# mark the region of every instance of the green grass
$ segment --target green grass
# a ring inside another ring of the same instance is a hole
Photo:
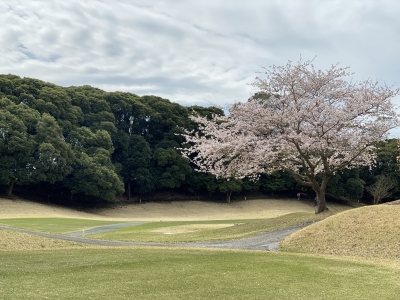
[[[279,252],[275,253],[258,251],[216,250],[156,247],[103,248],[97,247],[71,249],[69,245],[50,245],[43,250],[26,250],[30,248],[39,249],[46,239],[25,234],[12,232],[3,233],[3,243],[24,242],[15,250],[0,250],[0,299],[176,299],[359,299],[398,299],[400,288],[400,260],[382,260]],[[238,238],[305,222],[326,216],[316,215],[308,213],[295,213],[271,219],[258,220],[201,221],[187,222],[155,222],[102,234],[100,238],[135,240],[173,241],[227,239]],[[91,220],[55,218],[41,219],[2,219],[0,223],[10,226],[57,233],[62,233],[116,223]],[[196,224],[238,224],[225,228],[170,235],[152,232],[158,229],[170,229],[179,226],[196,226]]]
[[[312,213],[306,213],[294,213],[269,219],[245,220],[223,220],[201,221],[158,222],[151,222],[136,226],[127,227],[112,231],[94,235],[86,235],[87,237],[111,240],[147,242],[178,242],[201,241],[224,240],[236,239],[250,236],[259,233],[285,227],[321,218]],[[0,224],[21,228],[45,232],[56,233],[64,233],[82,230],[105,225],[113,224],[122,222],[114,222],[80,219],[66,218],[23,218],[19,219],[0,219]],[[163,232],[182,226],[191,226],[190,230],[196,229],[196,225],[199,225],[200,230],[193,232],[189,232],[174,234],[166,234]],[[213,229],[202,228],[202,225],[217,225],[226,223],[229,227]],[[156,232],[161,230],[162,232]]]
[[[238,239],[254,235],[263,232],[269,231],[294,225],[308,221],[320,218],[312,213],[293,213],[270,219],[244,220],[203,221],[171,222],[158,222],[148,223],[138,226],[122,228],[117,230],[89,236],[89,237],[110,240],[134,241],[143,242],[149,241],[154,242],[181,242],[202,241],[225,240]],[[171,234],[166,234],[162,232],[156,232],[163,228],[167,231],[168,227],[173,231],[174,227],[181,226],[191,226],[190,230],[195,229],[196,225],[210,224],[231,224],[231,226],[223,228],[199,230],[200,231]]]
[[[89,249],[30,251],[0,251],[0,299],[193,299],[375,299],[398,299],[400,268],[372,262],[368,263],[346,260],[293,254],[243,251],[154,248],[113,248],[109,249]]]
[[[18,218],[14,219],[0,219],[0,224],[5,225],[12,227],[20,228],[39,231],[43,232],[56,233],[64,233],[82,230],[100,226],[114,224],[122,222],[117,222],[93,220],[84,219],[66,218]]]

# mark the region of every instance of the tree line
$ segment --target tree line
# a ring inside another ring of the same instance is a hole
[[[139,96],[132,93],[108,92],[89,86],[79,86],[63,87],[36,79],[24,78],[14,75],[0,75],[0,184],[7,195],[11,195],[16,186],[55,198],[63,195],[69,199],[90,197],[111,200],[122,194],[128,198],[168,191],[203,197],[225,197],[229,200],[232,193],[275,193],[288,191],[294,195],[299,190],[308,193],[307,189],[300,187],[286,172],[280,171],[270,174],[263,174],[255,183],[249,179],[217,179],[214,175],[195,171],[195,166],[182,156],[179,149],[185,146],[184,130],[198,130],[198,124],[188,117],[193,114],[212,119],[213,115],[223,115],[224,111],[217,107],[184,106],[156,96]],[[379,143],[377,150],[378,156],[371,168],[365,167],[338,172],[330,180],[326,193],[334,197],[358,200],[365,195],[365,188],[373,185],[378,180],[378,176],[386,176],[393,184],[391,190],[394,195],[400,190],[397,160],[398,152],[396,139]]]

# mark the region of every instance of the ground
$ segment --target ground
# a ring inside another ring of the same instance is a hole
[[[161,203],[148,203],[124,205],[118,205],[111,208],[95,209],[88,211],[79,211],[58,206],[37,203],[20,199],[11,200],[0,198],[0,219],[5,218],[27,218],[36,217],[40,218],[51,217],[82,218],[88,219],[107,220],[134,221],[138,220],[143,221],[180,221],[203,220],[255,219],[270,218],[296,212],[314,212],[313,204],[304,201],[290,200],[251,200],[236,202],[230,204],[198,201],[176,201]]]
[[[267,219],[297,212],[315,212],[311,201],[299,201],[295,199],[279,199],[249,200],[230,203],[231,204],[199,201],[178,201],[158,203],[148,203],[124,205],[114,205],[108,208],[91,209],[90,211],[79,211],[59,206],[37,203],[20,199],[9,200],[0,198],[0,219],[15,218],[44,218],[49,217],[78,218],[127,222],[156,221],[185,221],[218,220],[259,219]],[[277,251],[280,241],[307,224],[303,224],[287,228],[271,231],[252,237],[238,240],[219,242],[179,243],[175,246],[193,247],[244,249]],[[144,243],[132,243],[113,241],[98,241],[77,236],[42,233],[21,229],[15,229],[5,226],[0,226],[0,240],[2,233],[5,240],[14,240],[13,244],[9,242],[2,245],[8,249],[12,245],[21,244],[20,236],[10,233],[10,230],[63,240],[102,245],[115,246],[132,246]],[[173,233],[170,228],[164,228],[163,234],[174,234],[188,232],[199,229],[198,223],[195,228],[191,224],[173,227]],[[228,225],[213,224],[200,226],[212,226],[216,227]],[[335,210],[338,205],[330,204],[331,209]],[[34,244],[42,245],[44,241],[40,240]],[[147,245],[155,245],[151,243]]]

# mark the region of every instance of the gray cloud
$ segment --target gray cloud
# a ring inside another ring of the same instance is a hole
[[[302,56],[305,60],[317,57],[314,62],[317,68],[324,69],[337,62],[342,66],[350,66],[356,79],[377,78],[390,84],[400,84],[400,58],[398,54],[400,47],[400,19],[400,2],[393,1],[355,0],[310,1],[304,0],[262,1],[217,0],[211,1],[139,0],[39,1],[4,0],[0,4],[0,68],[0,72],[41,79],[65,86],[89,84],[109,91],[120,90],[140,94],[155,94],[185,105],[207,105],[211,103],[221,105],[238,101],[246,101],[254,90],[247,84],[253,82],[257,72],[273,64],[284,64],[289,60],[296,61]]]

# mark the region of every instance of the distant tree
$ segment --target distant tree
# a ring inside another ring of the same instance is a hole
[[[61,193],[64,187],[69,188],[73,194],[80,193],[109,198],[120,191],[121,180],[127,185],[131,182],[134,193],[146,193],[159,189],[200,190],[218,190],[215,176],[210,181],[208,176],[188,179],[192,171],[192,165],[178,154],[175,148],[180,147],[184,139],[180,134],[183,128],[193,129],[198,125],[187,117],[193,110],[209,119],[215,113],[223,113],[220,109],[213,107],[208,108],[196,106],[186,107],[156,96],[140,96],[130,93],[108,92],[89,86],[71,87],[65,88],[54,84],[31,78],[24,78],[14,75],[0,75],[0,99],[6,99],[0,106],[2,118],[0,122],[2,135],[0,164],[0,184],[7,186],[10,193],[18,177],[18,183],[22,185],[29,184],[32,188],[52,190],[50,194]],[[112,186],[107,185],[102,182],[110,182]]]
[[[388,178],[383,175],[379,175],[381,176],[378,176],[375,183],[365,188],[373,197],[373,203],[375,204],[379,204],[383,199],[391,196],[392,194],[391,190],[396,186],[395,182],[389,178]]]
[[[124,132],[120,131],[116,139],[115,146],[116,144],[116,149],[113,154],[113,160],[117,162],[121,167],[120,173],[126,184],[126,193],[130,200],[131,184],[135,193],[142,194],[150,192],[154,190],[154,182],[153,177],[150,172],[152,152],[148,143],[142,136],[134,134],[130,136],[130,135]]]
[[[0,98],[0,184],[7,185],[7,195],[11,195],[13,191],[14,186],[17,181],[24,184],[33,182],[34,164],[35,162],[33,157],[37,144],[33,135],[37,123],[39,119],[39,113],[35,110],[30,108],[24,104],[17,105],[7,98]]]
[[[389,101],[399,93],[399,89],[393,90],[370,80],[357,83],[345,81],[350,74],[347,70],[334,65],[326,71],[315,70],[311,61],[300,61],[296,64],[289,63],[284,66],[272,66],[266,70],[267,79],[258,78],[254,84],[266,97],[251,99],[246,103],[239,103],[232,105],[227,116],[215,116],[212,120],[202,117],[192,117],[199,125],[199,131],[193,132],[187,131],[185,135],[189,147],[181,150],[201,171],[213,173],[218,177],[228,177],[242,178],[246,176],[257,176],[261,173],[272,173],[278,170],[283,170],[292,176],[299,184],[313,189],[318,199],[317,214],[327,210],[325,197],[328,180],[339,170],[370,164],[374,157],[375,143],[385,139],[389,130],[400,124],[394,105]]]
[[[221,192],[226,193],[226,199],[227,203],[230,203],[231,202],[231,198],[232,192],[239,192],[242,190],[243,186],[242,180],[233,178],[229,178],[227,179],[220,179],[218,188],[220,191]]]
[[[360,168],[360,178],[364,181],[366,186],[369,186],[375,183],[377,177],[382,175],[391,180],[396,186],[390,191],[394,194],[398,193],[400,190],[400,169],[397,160],[398,155],[399,157],[399,150],[397,147],[397,139],[389,139],[378,143],[377,142],[375,151],[376,155],[371,166],[365,167]]]
[[[95,153],[89,156],[89,155],[83,152],[75,152],[75,160],[73,166],[74,167],[72,173],[64,180],[64,185],[70,189],[71,193],[71,200],[74,194],[80,193],[101,198],[108,200],[112,200],[116,195],[120,194],[124,191],[123,184],[109,158],[109,154],[105,151],[100,149]]]
[[[192,171],[188,161],[181,156],[175,149],[167,148],[168,149],[159,148],[154,151],[153,159],[155,164],[153,170],[153,174],[156,185],[158,189],[166,188],[170,189],[179,188],[185,180],[187,175],[189,175]]]
[[[359,173],[360,172],[359,168],[355,168],[351,169],[344,169],[334,174],[330,179],[329,184],[326,191],[329,195],[339,199],[344,198],[349,200],[358,201],[362,198],[363,195],[365,182],[360,178]]]
[[[296,186],[296,183],[294,179],[286,172],[281,171],[277,171],[271,174],[262,174],[259,179],[260,186],[264,191],[269,192],[272,194],[275,192],[278,192],[290,190],[295,190]]]
[[[38,122],[37,121],[35,138],[37,146],[34,156],[34,177],[36,182],[44,181],[53,184],[58,181],[62,181],[65,177],[71,173],[72,169],[72,152],[71,145],[65,142],[62,134],[62,130],[53,117],[46,113],[44,113]]]
[[[123,193],[124,187],[122,180],[118,177],[116,166],[111,163],[111,155],[114,150],[109,132],[103,130],[99,130],[95,133],[86,127],[76,128],[69,136],[68,141],[72,147],[73,158],[72,171],[63,182],[64,186],[70,189],[71,193],[71,199],[74,194],[81,193],[103,198],[109,200],[113,199],[117,195]]]

